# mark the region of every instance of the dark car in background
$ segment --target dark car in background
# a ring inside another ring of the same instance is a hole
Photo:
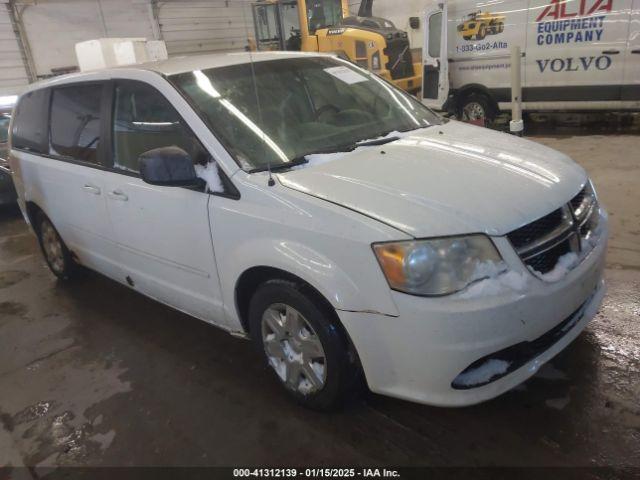
[[[0,206],[10,204],[16,204],[17,197],[8,161],[8,131],[11,118],[11,107],[3,107],[0,111]]]

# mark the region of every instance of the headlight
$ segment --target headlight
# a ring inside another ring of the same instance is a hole
[[[374,244],[373,248],[382,269],[392,289],[415,295],[434,296],[451,294],[461,290],[474,281],[493,275],[498,270],[507,269],[491,240],[486,235],[469,235],[467,236]]]

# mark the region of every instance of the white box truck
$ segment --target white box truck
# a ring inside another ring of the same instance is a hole
[[[468,120],[487,119],[510,106],[510,48],[515,45],[520,46],[522,53],[521,73],[523,109],[533,111],[640,110],[640,0],[495,0],[489,1],[450,0],[440,3],[425,1],[420,25],[424,33],[423,56],[423,103],[436,109],[452,110]],[[407,12],[407,16],[414,16],[414,12]]]

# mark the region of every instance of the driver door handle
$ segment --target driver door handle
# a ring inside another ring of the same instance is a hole
[[[85,184],[82,188],[87,192],[91,193],[95,195],[100,195],[101,193],[101,189],[98,187],[94,185],[89,184]]]
[[[121,191],[119,190],[112,190],[109,195],[111,199],[122,201],[126,201],[128,200],[128,196]]]

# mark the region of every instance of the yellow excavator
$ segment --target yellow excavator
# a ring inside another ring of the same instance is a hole
[[[422,69],[421,63],[413,63],[412,56],[407,33],[396,28],[393,22],[371,15],[373,0],[362,0],[357,17],[349,14],[348,0],[260,0],[252,4],[256,42],[255,47],[259,50],[292,50],[334,53],[372,71],[393,83],[400,88],[411,93],[416,93],[421,89]]]

